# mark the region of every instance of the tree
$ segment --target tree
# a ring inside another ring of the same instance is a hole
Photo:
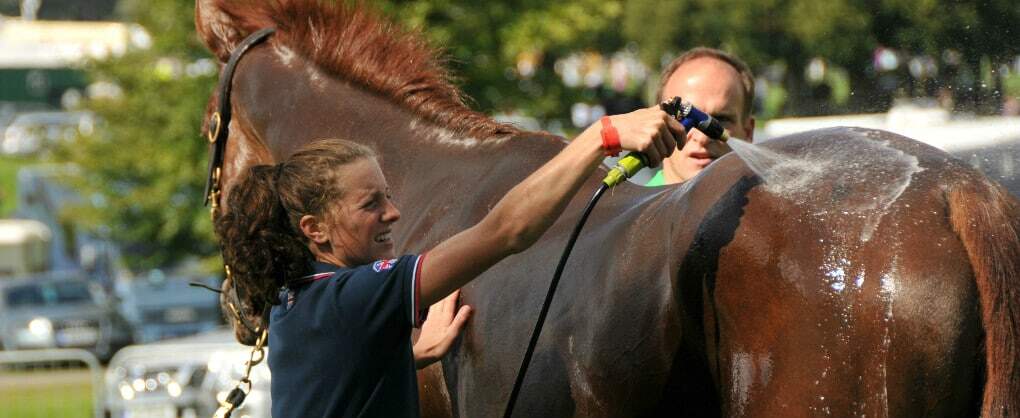
[[[565,86],[556,68],[557,61],[580,52],[607,55],[623,49],[634,49],[654,75],[665,58],[696,45],[719,46],[740,56],[758,71],[776,64],[787,71],[780,81],[789,93],[788,103],[801,105],[790,112],[883,110],[892,92],[878,90],[878,79],[871,68],[872,52],[879,46],[893,47],[906,53],[939,56],[951,48],[964,56],[958,80],[980,80],[986,72],[1020,53],[1013,28],[1020,19],[1020,5],[1014,1],[953,2],[946,0],[828,0],[680,0],[669,2],[646,0],[592,0],[475,2],[467,0],[374,0],[368,4],[406,25],[421,29],[434,43],[446,49],[450,65],[476,109],[490,113],[520,111],[545,121],[569,119],[571,104],[600,100],[598,88]],[[118,11],[123,18],[143,24],[153,36],[153,48],[90,66],[92,79],[117,84],[123,93],[119,98],[90,100],[86,105],[106,121],[104,127],[63,154],[66,159],[82,166],[84,174],[76,183],[103,205],[76,213],[96,230],[109,229],[113,238],[125,243],[132,267],[166,266],[194,254],[217,260],[208,214],[201,205],[207,145],[198,133],[207,100],[215,82],[215,66],[194,33],[192,0],[122,0]],[[819,107],[801,76],[807,63],[817,57],[847,73],[855,96],[845,105]]]
[[[126,20],[138,22],[152,34],[153,40],[151,49],[131,51],[118,58],[90,64],[88,71],[92,81],[115,84],[121,95],[114,97],[93,98],[84,104],[104,122],[94,135],[83,137],[60,153],[61,158],[82,168],[82,175],[71,180],[76,188],[94,204],[77,209],[73,214],[81,224],[122,244],[128,265],[136,269],[168,266],[191,256],[217,257],[208,214],[202,203],[208,145],[199,134],[206,103],[215,82],[217,68],[195,35],[193,20],[193,2],[189,0],[132,0],[121,2],[120,12]]]
[[[410,27],[419,28],[436,44],[446,48],[453,71],[461,77],[461,86],[479,110],[490,113],[523,110],[530,115],[544,120],[569,118],[569,107],[573,102],[594,97],[594,92],[564,87],[554,67],[557,60],[569,54],[585,50],[607,53],[619,50],[625,44],[616,27],[623,12],[623,2],[618,0],[579,0],[552,2],[533,0],[518,0],[498,2],[479,2],[467,0],[446,0],[406,2],[380,0],[375,4],[386,14]],[[537,68],[532,75],[520,74],[518,64],[523,58],[536,59]]]

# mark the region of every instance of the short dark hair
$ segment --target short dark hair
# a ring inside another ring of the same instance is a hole
[[[726,63],[732,67],[737,71],[740,78],[744,95],[744,103],[743,110],[746,116],[750,116],[751,112],[752,104],[754,100],[754,77],[749,67],[745,62],[733,55],[718,49],[706,47],[696,47],[685,52],[676,58],[663,70],[658,88],[656,94],[657,100],[662,100],[662,93],[667,82],[672,75],[681,65],[698,58],[708,57],[713,58]]]

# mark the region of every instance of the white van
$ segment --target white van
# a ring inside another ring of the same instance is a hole
[[[52,240],[52,234],[49,228],[41,222],[33,220],[17,219],[0,219],[0,278],[16,277],[50,270],[50,244]]]

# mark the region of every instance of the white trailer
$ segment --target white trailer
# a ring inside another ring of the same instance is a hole
[[[52,240],[52,231],[43,223],[35,220],[15,219],[0,219],[0,278],[16,277],[50,270],[50,247]]]

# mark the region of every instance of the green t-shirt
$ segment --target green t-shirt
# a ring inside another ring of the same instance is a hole
[[[659,170],[645,185],[646,187],[661,186],[665,185],[663,170]]]

